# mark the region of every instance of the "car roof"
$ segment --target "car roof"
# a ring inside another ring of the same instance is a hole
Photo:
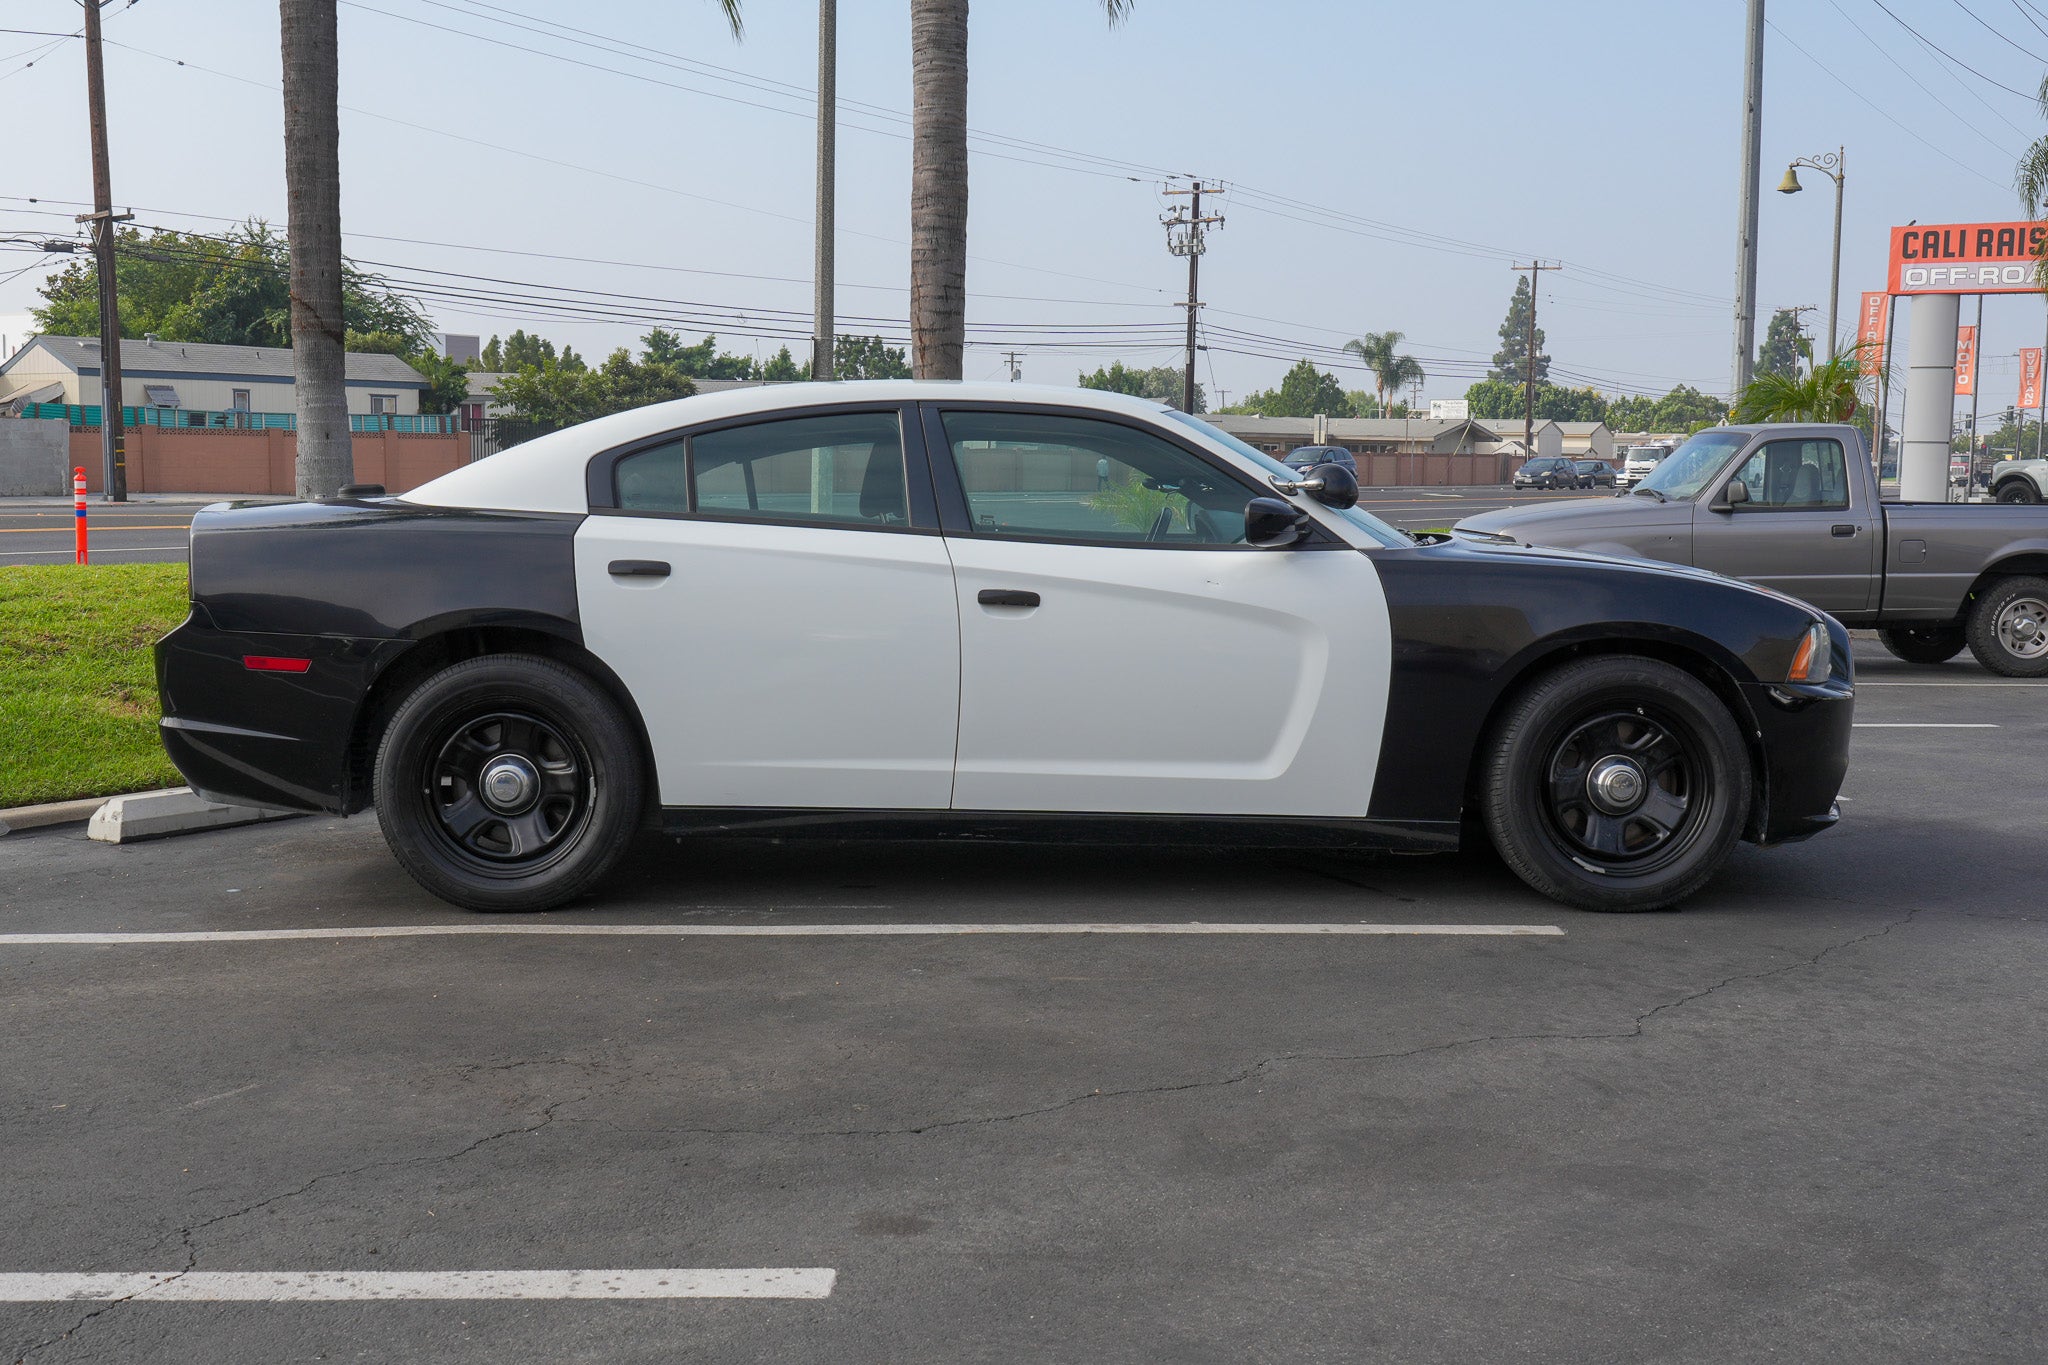
[[[1172,409],[1156,401],[1100,390],[1014,383],[892,380],[769,384],[705,394],[644,406],[553,432],[457,469],[401,495],[404,501],[430,505],[581,514],[589,509],[584,470],[591,455],[603,450],[706,422],[768,414],[800,415],[804,409],[868,402],[1044,403],[1155,420]]]

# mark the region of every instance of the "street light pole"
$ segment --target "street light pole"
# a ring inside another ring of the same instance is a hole
[[[1803,190],[1796,177],[1796,168],[1803,167],[1817,170],[1833,179],[1836,188],[1829,314],[1829,338],[1827,351],[1830,361],[1836,357],[1838,345],[1837,337],[1843,203],[1845,175],[1845,149],[1838,147],[1837,153],[1798,158],[1789,163],[1785,178],[1778,187],[1781,193],[1790,194]]]

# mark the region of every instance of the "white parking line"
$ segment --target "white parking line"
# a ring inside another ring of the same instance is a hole
[[[1982,729],[2001,728],[1995,723],[1891,723],[1857,722],[1852,724],[1852,728],[1919,728],[1942,729]]]
[[[1991,688],[2041,688],[2048,685],[2043,683],[2012,680],[2002,681],[1983,680],[1979,681],[1875,681],[1860,679],[1855,683],[1859,690],[1866,687],[1962,687]]]
[[[374,1300],[786,1298],[819,1299],[830,1297],[837,1277],[832,1268],[752,1268],[744,1269],[669,1269],[397,1272],[323,1271],[248,1272],[0,1273],[0,1302],[107,1301],[209,1302],[322,1302]]]
[[[455,924],[195,931],[0,933],[0,947],[47,945],[109,945],[250,942],[454,936],[737,937],[817,936],[821,937],[985,935],[1043,936],[1060,935],[1279,935],[1316,936],[1565,936],[1555,925],[1504,925],[1333,923],[1079,923],[697,925],[693,924],[603,925],[507,923],[484,922]]]

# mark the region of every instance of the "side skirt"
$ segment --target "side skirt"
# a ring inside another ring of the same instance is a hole
[[[1151,845],[1345,849],[1415,853],[1455,852],[1460,844],[1460,825],[1453,821],[1409,821],[1374,819],[1105,814],[1057,812],[670,807],[661,810],[660,827],[665,834],[734,837],[980,841],[992,843],[1054,843],[1102,846]]]

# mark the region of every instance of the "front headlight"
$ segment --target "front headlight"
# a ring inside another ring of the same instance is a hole
[[[1824,683],[1830,678],[1832,669],[1832,649],[1830,636],[1825,623],[1815,622],[1805,633],[1793,657],[1786,681],[1797,683]]]

